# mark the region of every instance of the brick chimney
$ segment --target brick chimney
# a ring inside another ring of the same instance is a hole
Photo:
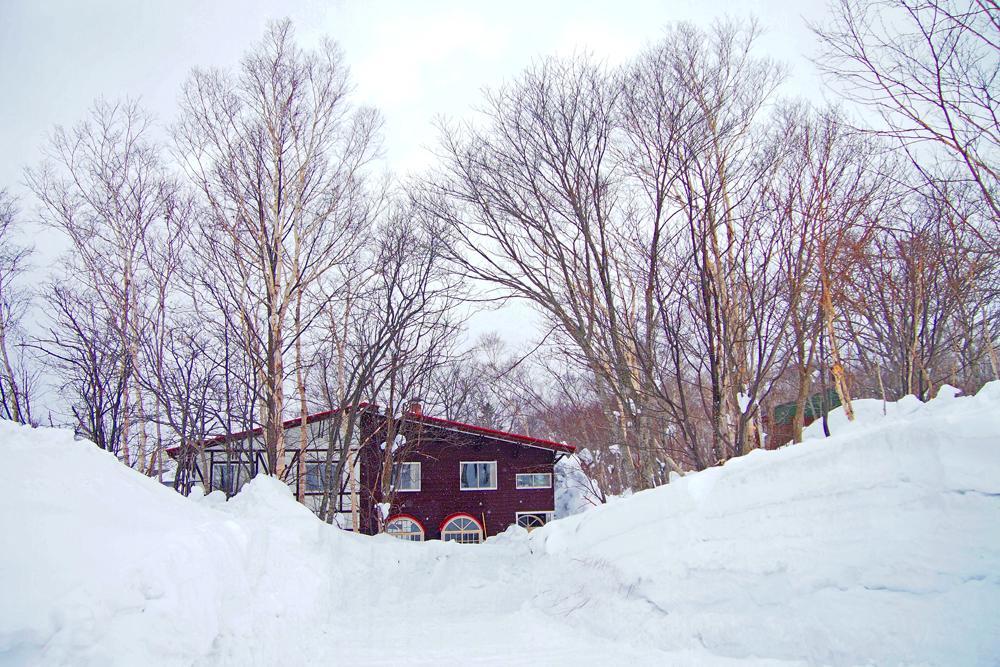
[[[407,415],[415,417],[422,417],[422,404],[420,398],[412,398],[409,402],[407,410]]]

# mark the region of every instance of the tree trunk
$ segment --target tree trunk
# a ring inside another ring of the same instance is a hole
[[[984,315],[983,322],[983,334],[984,342],[987,348],[988,356],[995,380],[1000,380],[1000,360],[998,360],[998,354],[989,334],[986,317]]]
[[[9,386],[11,395],[11,405],[8,406],[10,413],[11,419],[19,423],[26,423],[21,413],[21,393],[16,375],[8,355],[6,336],[6,322],[0,317],[0,358],[3,364],[7,382]],[[0,377],[0,382],[4,379]]]
[[[840,357],[834,325],[834,310],[827,276],[824,270],[821,275],[822,305],[830,346],[831,363],[831,371],[833,376],[835,389],[849,421],[854,421],[854,414],[845,372]]]
[[[297,481],[296,490],[297,500],[301,503],[305,503],[306,473],[306,452],[308,441],[308,406],[306,396],[306,388],[303,370],[302,351],[301,312],[302,289],[297,293],[295,318],[296,340],[295,348],[296,366],[296,381],[300,404],[300,422],[299,447],[297,467]]]

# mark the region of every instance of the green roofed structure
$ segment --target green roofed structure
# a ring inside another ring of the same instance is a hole
[[[790,442],[793,436],[792,427],[792,422],[796,412],[796,401],[779,404],[774,407],[770,419],[765,418],[764,422],[767,434],[766,448],[771,449],[781,446]],[[807,426],[827,412],[842,405],[835,390],[831,388],[823,392],[817,392],[807,399],[804,406],[803,417],[803,425]]]
[[[823,392],[817,392],[807,399],[804,408],[804,423],[807,424],[833,409],[842,405],[835,389],[831,388]],[[796,412],[796,401],[776,405],[773,411],[773,420],[775,424],[791,424]]]

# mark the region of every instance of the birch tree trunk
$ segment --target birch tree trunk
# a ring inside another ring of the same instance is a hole
[[[835,313],[829,283],[829,279],[825,270],[821,269],[822,293],[822,310],[830,348],[831,366],[835,389],[845,413],[849,421],[854,421],[854,413],[845,372],[841,359],[834,323],[835,319]]]

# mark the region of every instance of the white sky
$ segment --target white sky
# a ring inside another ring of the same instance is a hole
[[[352,69],[358,102],[378,107],[385,119],[385,152],[388,168],[401,175],[427,164],[436,137],[431,123],[437,115],[460,116],[481,100],[481,89],[513,77],[535,57],[586,49],[613,64],[625,60],[659,37],[667,22],[685,20],[704,25],[721,16],[756,16],[767,30],[760,51],[786,63],[792,75],[784,93],[817,98],[822,89],[808,57],[814,53],[814,41],[804,22],[821,20],[825,13],[824,0],[745,0],[741,1],[639,0],[612,2],[448,2],[444,1],[314,2],[219,1],[1,0],[0,5],[0,85],[4,98],[0,110],[0,184],[21,196],[22,220],[46,264],[55,239],[30,227],[34,204],[21,185],[23,168],[39,161],[39,149],[54,124],[70,125],[82,118],[95,97],[136,96],[165,123],[172,121],[181,84],[192,66],[234,66],[245,49],[262,36],[267,20],[291,16],[301,41],[308,46],[324,34],[339,42]],[[497,329],[508,338],[521,343],[532,330],[519,315],[493,313],[476,318],[476,329]]]

